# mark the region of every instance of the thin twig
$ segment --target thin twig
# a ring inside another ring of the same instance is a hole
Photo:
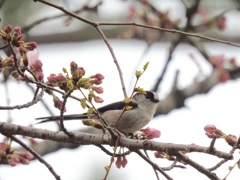
[[[117,148],[119,143],[119,141],[121,137],[122,136],[117,136],[114,147],[114,151],[112,156],[111,157],[110,163],[108,167],[107,169],[106,167],[106,173],[103,179],[104,180],[106,180],[111,169],[112,164],[113,164],[116,153]]]
[[[231,159],[224,159],[222,160],[218,163],[212,167],[207,169],[210,171],[214,171],[215,170],[225,163]],[[230,154],[234,155],[232,154],[235,152],[236,148],[237,147],[233,147],[229,153]]]
[[[108,150],[102,145],[95,145],[98,147],[104,152],[108,155],[111,156],[113,156],[114,153],[113,153]],[[118,154],[115,154],[115,157],[120,157],[128,155],[132,152],[130,151],[126,151],[126,152]]]
[[[68,97],[70,96],[73,91],[74,90],[69,90],[63,97],[62,108],[61,106],[60,117],[60,126],[63,132],[67,134],[70,138],[74,136],[74,134],[70,132],[65,128],[64,124],[63,120],[64,122],[64,115],[63,117],[65,107],[67,102]]]
[[[216,143],[216,138],[214,137],[211,142],[209,148],[209,152],[210,152],[214,149],[215,141]]]
[[[198,171],[205,175],[212,180],[220,180],[220,178],[215,175],[217,174],[211,173],[211,171],[210,171],[203,166],[197,163],[191,159],[189,157],[178,151],[175,151],[173,154],[180,160],[188,164],[194,168]]]
[[[234,167],[240,163],[240,159],[238,159],[238,160],[231,168],[227,174],[223,179],[224,180],[228,179],[227,178],[230,174],[234,168]]]
[[[160,84],[162,81],[165,75],[170,62],[172,58],[173,53],[175,49],[178,45],[180,42],[180,38],[177,39],[179,40],[177,40],[171,44],[171,46],[169,50],[169,54],[167,60],[165,64],[162,72],[160,76],[157,80],[157,81],[154,86],[153,89],[153,91],[157,92]]]
[[[154,163],[148,158],[138,149],[132,149],[132,151],[136,153],[147,162],[156,170],[158,171],[165,177],[169,180],[173,180],[173,178],[172,178],[165,172],[156,164]]]
[[[125,99],[127,96],[126,89],[123,77],[123,74],[120,66],[113,50],[113,49],[110,44],[107,38],[101,29],[99,25],[95,27],[96,29],[102,37],[110,52],[113,58],[114,62],[115,63],[118,70],[119,75],[121,84],[122,86],[122,90],[124,94]]]
[[[159,176],[156,169],[152,166],[152,167],[157,178],[157,180],[160,180]],[[147,158],[150,159],[150,158],[146,150],[144,150],[144,152]]]
[[[36,21],[35,21],[32,23],[23,27],[22,30],[22,32],[27,32],[37,25],[38,25],[46,21],[55,19],[66,16],[68,15],[66,13],[62,13],[62,14],[55,15],[47,17],[45,17]],[[102,2],[98,2],[97,4],[92,7],[89,7],[89,5],[87,10],[89,11],[93,11],[94,13],[94,11],[101,3]],[[85,11],[85,7],[87,6],[83,6],[79,9],[74,11],[73,13],[78,14],[82,12],[84,9]]]
[[[12,135],[6,132],[2,131],[1,132],[1,133],[10,138],[14,141],[20,145],[32,154],[33,154],[36,159],[37,159],[47,167],[47,168],[52,174],[55,178],[57,180],[61,180],[61,178],[55,171],[51,165],[46,161],[33,149],[28,146],[20,140]]]
[[[42,90],[38,95],[36,98],[29,102],[21,105],[9,106],[0,106],[0,110],[7,110],[20,109],[27,108],[39,102],[42,98],[44,94],[44,89],[42,89]]]
[[[166,167],[162,167],[163,170],[165,171],[169,171],[173,169],[174,168],[179,168],[186,169],[186,167],[182,165],[177,165],[177,161],[175,159],[174,161],[170,166]]]
[[[99,22],[101,23],[97,23],[101,26],[135,26],[150,29],[158,30],[167,32],[172,33],[176,33],[188,36],[196,37],[197,38],[204,39],[210,41],[218,42],[223,44],[232,45],[230,46],[240,47],[240,44],[238,44],[228,41],[221,40],[219,39],[213,38],[206,36],[194,33],[185,32],[180,30],[172,29],[163,28],[155,26],[151,26],[138,23],[133,22],[125,23],[121,23],[115,22],[117,23]]]

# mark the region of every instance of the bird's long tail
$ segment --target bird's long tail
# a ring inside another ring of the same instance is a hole
[[[78,120],[85,119],[89,118],[87,116],[87,114],[75,114],[71,115],[66,115],[62,116],[65,118],[63,118],[64,122],[66,120]],[[51,116],[47,117],[40,117],[35,119],[38,120],[42,120],[36,124],[39,124],[49,122],[58,121],[60,120],[60,116]]]

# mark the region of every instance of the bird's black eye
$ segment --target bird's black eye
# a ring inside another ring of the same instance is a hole
[[[146,99],[150,99],[150,96],[147,94],[145,95]]]

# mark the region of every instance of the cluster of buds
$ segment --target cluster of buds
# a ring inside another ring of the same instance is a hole
[[[98,94],[104,93],[103,92],[103,88],[94,85],[99,85],[101,84],[104,77],[103,75],[98,73],[89,77],[84,77],[85,73],[85,69],[82,67],[78,67],[77,62],[76,64],[73,60],[70,64],[71,77],[65,68],[63,68],[64,73],[66,73],[66,75],[64,75],[61,73],[57,74],[59,75],[53,74],[52,74],[47,78],[48,80],[49,85],[54,87],[58,87],[66,92],[67,92],[70,90],[75,90],[81,88],[86,89],[90,89]]]
[[[91,101],[93,100],[98,103],[102,103],[103,101],[104,100],[97,95],[95,94],[102,94],[103,92],[103,88],[97,85],[103,84],[102,83],[103,78],[104,80],[104,76],[102,74],[98,73],[89,77],[85,77],[85,70],[83,67],[79,67],[73,60],[70,64],[70,73],[65,69],[67,68],[63,68],[63,73],[64,71],[65,75],[61,73],[57,74],[52,74],[47,78],[48,80],[48,85],[54,87],[58,87],[66,92],[70,90],[77,90],[82,88],[83,89],[89,90],[89,94],[88,94],[87,98],[82,99],[81,104],[84,109],[86,106],[86,101],[92,102]],[[52,91],[47,91],[48,93],[49,94],[53,96],[54,104],[58,109],[61,109],[62,105],[62,101],[54,95]]]
[[[23,64],[24,66],[28,66],[28,59],[27,52],[36,49],[37,45],[35,42],[24,42],[22,37],[21,28],[17,26],[14,29],[10,24],[6,26],[5,26],[3,30],[0,31],[0,38],[8,42],[12,45],[18,48],[19,54],[21,55]]]
[[[211,56],[209,57],[209,61],[213,66],[214,67],[218,70],[219,74],[220,82],[225,82],[230,79],[230,75],[228,71],[228,69],[234,69],[238,66],[236,64],[236,60],[237,59],[233,58],[228,59],[223,56],[224,55],[219,55],[217,56]]]
[[[122,155],[124,156],[118,156],[116,162],[115,163],[117,168],[119,169],[122,168],[120,167],[125,168],[126,164],[127,166],[127,161],[126,156]]]
[[[225,139],[226,142],[231,146],[233,146],[237,144],[238,140],[238,138],[234,135],[230,135],[232,134],[227,135],[220,130],[218,129],[213,125],[206,125],[204,128],[205,132],[206,132],[205,134],[210,138],[221,138]]]
[[[15,151],[12,149],[11,149],[10,145],[5,142],[1,142],[3,143],[0,143],[0,162],[4,160],[8,160],[7,161],[10,166],[15,166],[19,163],[21,163],[27,165],[29,164],[30,160],[34,158],[34,156],[30,153],[26,151],[27,152],[21,152]]]
[[[151,7],[154,7],[150,4],[149,4],[147,0],[142,0],[138,2],[142,5],[142,8],[136,8],[136,6],[130,5],[128,9],[128,19],[139,18],[146,24],[152,26],[156,26],[164,28],[176,28],[179,24],[181,19],[171,20],[169,15],[169,11],[166,11],[164,12]]]
[[[128,8],[127,16],[128,20],[137,19],[141,21],[145,24],[149,26],[161,27],[162,28],[176,29],[179,25],[181,21],[179,18],[175,19],[170,18],[170,14],[169,11],[163,11],[159,10],[146,0],[142,0],[138,1],[138,4],[130,5]],[[153,38],[153,34],[147,34],[136,28],[132,28],[127,31],[119,35],[119,38],[125,39],[134,38],[151,40]]]

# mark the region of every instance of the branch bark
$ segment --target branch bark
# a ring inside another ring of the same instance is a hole
[[[112,139],[110,135],[106,134],[91,134],[80,132],[74,132],[74,136],[70,137],[61,131],[56,132],[54,131],[47,130],[17,125],[12,124],[8,123],[0,122],[0,132],[4,134],[4,132],[8,132],[8,134],[13,135],[21,135],[30,137],[60,142],[71,143],[85,145],[107,145],[114,146],[115,144],[114,140]],[[155,151],[164,151],[168,150],[175,151],[200,152],[210,154],[216,156],[220,158],[228,159],[232,159],[232,155],[218,150],[214,149],[210,152],[208,147],[199,146],[193,145],[175,144],[169,143],[163,143],[154,141],[146,140],[135,140],[123,137],[121,137],[119,141],[119,146],[125,147],[132,150],[137,149],[141,149]]]

